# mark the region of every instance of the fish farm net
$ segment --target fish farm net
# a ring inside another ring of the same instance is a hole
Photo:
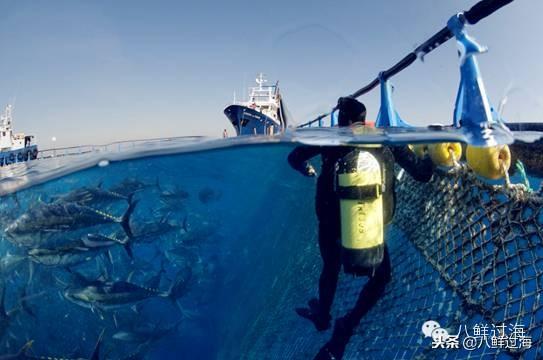
[[[392,279],[387,285],[384,294],[362,319],[346,348],[343,359],[451,359],[508,358],[534,359],[543,357],[541,334],[543,322],[543,301],[540,297],[543,286],[543,248],[542,243],[543,199],[538,192],[528,192],[523,185],[495,186],[482,181],[471,171],[463,167],[450,172],[437,172],[429,183],[419,183],[406,174],[396,183],[397,205],[393,224],[388,227],[386,236],[392,264]],[[314,230],[305,224],[291,230],[297,233],[283,253],[283,270],[268,286],[268,296],[251,323],[238,330],[231,328],[231,344],[224,349],[222,356],[227,359],[234,354],[244,354],[244,358],[302,359],[313,358],[331,336],[332,331],[317,332],[311,323],[296,316],[294,309],[303,305],[315,294],[321,265]],[[360,290],[368,279],[341,274],[333,310],[333,318],[341,317],[355,305]],[[421,330],[424,323],[430,320],[436,321],[452,335],[458,335],[459,346],[451,348],[432,347],[432,338],[425,337]],[[311,200],[288,215],[300,219],[301,208],[311,212]],[[293,236],[286,232],[276,234],[277,238]]]

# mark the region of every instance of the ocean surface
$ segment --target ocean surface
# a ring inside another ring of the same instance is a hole
[[[89,359],[96,352],[100,359],[312,359],[331,336],[331,330],[319,333],[293,310],[315,296],[321,263],[317,246],[316,220],[314,211],[315,179],[302,176],[288,166],[287,155],[300,143],[327,143],[321,131],[304,138],[235,138],[220,140],[197,138],[163,140],[111,146],[76,155],[55,156],[1,170],[0,235],[0,354],[14,354],[23,348],[28,356]],[[438,316],[445,306],[448,316],[461,310],[459,297],[443,280],[439,273],[393,223],[387,232],[394,274],[384,307],[379,305],[367,315],[374,332],[379,322],[405,318],[413,319],[408,327],[398,328],[395,335],[381,333],[370,341],[361,335],[348,344],[344,359],[433,357],[429,343],[420,333],[420,328],[430,315]],[[366,280],[342,276],[333,315],[337,317],[352,305]],[[414,272],[440,292],[421,286],[416,293],[404,280]],[[533,189],[539,189],[541,179],[529,175]],[[329,145],[343,142],[332,136]],[[517,174],[511,181],[521,182]],[[428,309],[423,317],[419,309]]]

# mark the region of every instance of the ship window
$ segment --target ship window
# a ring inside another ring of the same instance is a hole
[[[6,132],[4,130],[2,133],[2,136],[6,136]]]

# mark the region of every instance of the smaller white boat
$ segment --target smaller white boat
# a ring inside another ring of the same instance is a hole
[[[12,124],[12,105],[8,104],[5,109],[4,113],[0,117],[0,166],[4,166],[36,159],[38,155],[38,149],[37,145],[33,143],[34,136],[25,135],[24,133],[13,133]]]

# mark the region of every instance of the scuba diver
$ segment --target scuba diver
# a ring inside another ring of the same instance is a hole
[[[391,277],[391,267],[388,253],[384,240],[384,225],[391,221],[394,213],[395,200],[394,187],[394,163],[398,164],[417,181],[428,182],[433,175],[433,162],[427,157],[421,160],[406,146],[397,146],[365,145],[360,147],[340,146],[299,146],[289,154],[288,161],[292,168],[309,177],[317,176],[317,172],[308,160],[321,154],[322,163],[320,173],[318,177],[315,203],[318,222],[318,242],[323,265],[319,281],[318,299],[314,298],[308,301],[308,308],[296,308],[297,314],[311,321],[319,332],[331,327],[331,309],[335,294],[342,263],[345,272],[359,276],[366,276],[370,278],[361,291],[355,307],[343,317],[336,320],[332,337],[317,355],[317,359],[340,359],[352,334],[362,318],[380,298]],[[351,96],[338,99],[338,127],[366,126],[366,107]]]

